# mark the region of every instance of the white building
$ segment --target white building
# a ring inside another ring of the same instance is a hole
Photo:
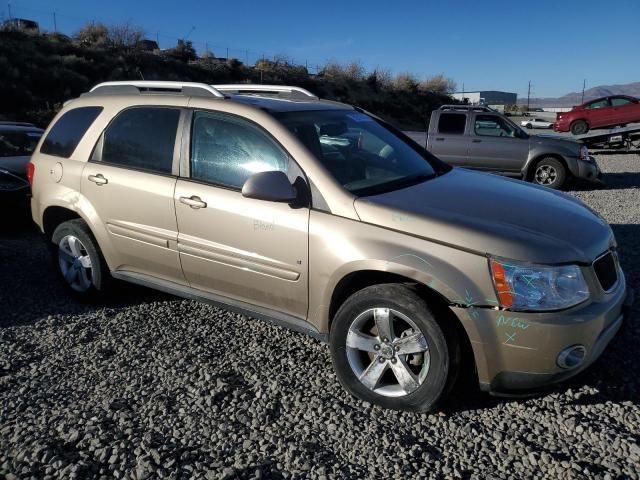
[[[517,94],[515,93],[499,91],[474,91],[470,92],[459,92],[452,94],[453,98],[464,102],[465,101],[472,105],[515,105],[517,102]]]

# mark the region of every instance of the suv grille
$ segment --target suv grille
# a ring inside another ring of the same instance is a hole
[[[604,254],[594,261],[593,267],[597,277],[602,287],[605,291],[609,291],[616,283],[618,278],[617,275],[617,270],[613,252],[609,251]]]

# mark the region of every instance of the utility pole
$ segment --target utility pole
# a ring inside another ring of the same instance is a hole
[[[226,51],[226,58],[229,59],[229,49],[227,46]]]
[[[584,79],[583,82],[582,95],[581,104],[584,103],[584,96],[586,84],[586,79]]]
[[[9,1],[8,6],[8,10],[9,20],[12,20],[13,16],[12,18],[11,4]]]
[[[531,82],[529,79],[528,86],[527,104],[527,114],[530,110],[530,100],[531,86]]]
[[[245,65],[247,65],[248,67],[249,61],[249,51],[247,48],[245,51]]]
[[[57,24],[56,17],[56,13],[54,10],[53,15],[54,31],[56,34],[57,32]]]

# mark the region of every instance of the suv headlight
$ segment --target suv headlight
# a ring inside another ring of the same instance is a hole
[[[579,151],[579,158],[582,160],[589,161],[589,151],[587,146],[585,145],[581,145]]]
[[[501,307],[513,310],[529,310],[544,311],[564,309],[580,303],[589,298],[589,291],[580,268],[576,265],[549,266],[524,264],[499,259],[489,258],[490,268],[498,300]]]

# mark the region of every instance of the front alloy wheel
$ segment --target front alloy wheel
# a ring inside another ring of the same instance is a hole
[[[554,189],[559,189],[564,185],[566,178],[566,170],[563,164],[555,158],[551,157],[545,157],[536,164],[532,179],[534,183]]]
[[[367,388],[380,395],[394,397],[410,394],[423,384],[429,372],[430,356],[426,338],[411,319],[397,310],[386,308],[372,308],[365,311],[356,317],[350,326],[346,341],[348,362],[353,373]]]
[[[425,300],[410,286],[399,284],[382,284],[367,287],[355,293],[344,302],[335,314],[330,333],[330,345],[332,361],[339,380],[344,388],[358,398],[387,408],[417,411],[427,411],[435,408],[455,380],[460,357],[460,349],[456,331],[448,317],[436,320]]]

